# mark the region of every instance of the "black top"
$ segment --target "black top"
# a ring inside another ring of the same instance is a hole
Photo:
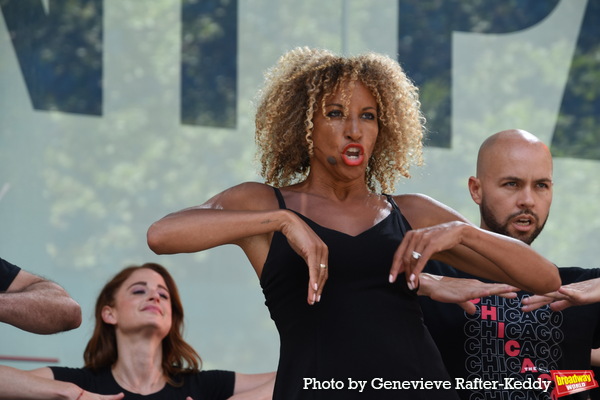
[[[506,377],[512,377],[520,381],[539,378],[551,380],[550,370],[590,370],[590,349],[600,347],[600,303],[583,306],[571,307],[561,312],[553,312],[547,306],[531,312],[522,313],[520,299],[531,294],[519,291],[517,299],[505,299],[494,295],[476,300],[477,314],[473,316],[467,314],[457,305],[437,302],[425,297],[420,298],[426,324],[442,354],[446,366],[451,376],[472,380],[478,377],[484,381],[502,381]],[[457,390],[462,399],[469,400],[486,398],[501,399],[550,399],[550,394],[538,389],[526,390],[499,388],[495,390]],[[600,277],[600,269],[568,268],[558,268],[563,284],[567,284]],[[486,280],[464,273],[438,261],[430,261],[423,271],[439,275]],[[584,398],[590,393],[586,391],[572,397],[561,397],[561,399]]]
[[[392,285],[388,281],[393,255],[409,226],[392,199],[388,197],[394,210],[383,220],[355,237],[321,226],[302,215],[298,214],[329,247],[329,277],[324,289],[321,301],[312,306],[307,303],[308,269],[303,259],[294,252],[283,235],[276,231],[262,272],[261,283],[268,308],[280,334],[280,358],[274,396],[274,400],[315,399],[457,399],[454,389],[434,390],[399,388],[400,383],[411,381],[418,385],[424,381],[448,381],[449,377],[444,368],[438,351],[424,325],[416,294],[408,289],[403,275]],[[275,189],[281,209],[286,207],[279,190]],[[357,381],[364,381],[364,390],[360,391]],[[384,384],[397,386],[384,388]]]
[[[18,273],[19,273],[20,269],[18,266],[12,264],[5,260],[0,257],[0,292],[6,291],[11,284]]]
[[[182,386],[176,387],[166,384],[164,388],[154,394],[144,395],[132,393],[124,389],[115,381],[110,368],[104,368],[97,372],[93,372],[89,369],[82,368],[50,367],[54,375],[54,379],[73,383],[90,392],[107,395],[116,394],[123,392],[126,400],[185,400],[188,395],[195,400],[223,400],[232,396],[235,383],[235,373],[230,371],[213,370],[179,375],[183,382]]]

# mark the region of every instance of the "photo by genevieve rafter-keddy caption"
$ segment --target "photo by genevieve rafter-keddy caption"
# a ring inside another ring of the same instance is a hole
[[[501,380],[484,380],[480,378],[467,379],[459,378],[452,380],[386,380],[382,378],[374,378],[370,380],[360,380],[349,377],[345,380],[334,379],[326,380],[321,380],[311,377],[304,377],[303,390],[322,390],[327,391],[348,390],[362,393],[365,389],[378,390],[492,390],[531,390],[555,394],[553,398],[560,397],[597,388],[598,384],[592,370],[576,371],[564,371],[551,371],[552,380],[542,379],[506,377]]]

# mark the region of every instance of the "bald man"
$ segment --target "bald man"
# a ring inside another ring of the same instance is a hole
[[[568,308],[562,311],[553,311],[548,304],[538,304],[539,308],[531,307],[529,312],[523,312],[521,301],[529,293],[519,292],[515,299],[490,296],[473,301],[478,311],[473,315],[469,315],[455,305],[436,302],[424,297],[420,298],[425,321],[440,351],[451,376],[457,380],[456,384],[461,399],[550,399],[553,383],[548,389],[537,380],[551,381],[550,370],[590,370],[590,349],[600,346],[600,303]],[[552,158],[548,147],[531,133],[520,130],[508,130],[494,134],[483,142],[478,155],[476,177],[469,177],[468,186],[472,199],[480,208],[481,228],[531,244],[541,232],[548,217],[552,200]],[[559,268],[563,285],[600,278],[600,269]],[[423,271],[433,274],[464,278],[475,278],[446,265],[432,260]],[[530,390],[498,385],[506,378],[532,385]],[[562,398],[587,398],[588,392],[582,392]],[[489,382],[487,390],[484,384],[479,382]]]

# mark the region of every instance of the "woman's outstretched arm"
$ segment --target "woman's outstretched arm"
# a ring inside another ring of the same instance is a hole
[[[148,246],[158,254],[188,253],[201,251],[225,244],[235,244],[242,248],[259,277],[268,254],[273,234],[277,231],[286,236],[290,245],[306,262],[309,270],[308,294],[307,301],[312,305],[319,299],[327,277],[327,268],[320,268],[321,264],[328,265],[328,248],[307,224],[293,212],[279,207],[272,187],[257,183],[245,183],[229,189],[217,195],[202,205],[185,209],[168,215],[152,224],[147,233]]]
[[[429,258],[441,261],[470,274],[505,283],[539,294],[547,293],[557,289],[561,282],[556,266],[536,252],[529,246],[521,241],[476,227],[455,211],[426,196],[420,195],[395,196],[397,202],[413,229],[409,231],[396,252],[390,274],[390,279],[394,280],[399,272],[405,272],[409,281],[416,278]]]

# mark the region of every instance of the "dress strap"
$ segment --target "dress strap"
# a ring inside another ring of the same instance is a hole
[[[384,194],[386,197],[388,201],[392,206],[393,210],[397,212],[400,228],[403,235],[404,236],[408,230],[411,230],[412,228],[404,216],[395,202],[392,196],[388,194]]]
[[[395,202],[392,196],[384,193],[383,195],[387,198],[388,202],[391,204],[393,209],[399,211],[399,208]]]
[[[279,204],[280,209],[285,209],[287,208],[282,194],[279,188],[273,187],[275,194]]]

